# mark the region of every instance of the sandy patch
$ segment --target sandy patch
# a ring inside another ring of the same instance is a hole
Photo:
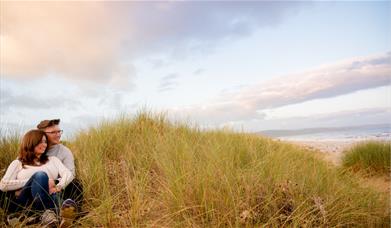
[[[342,157],[344,151],[359,143],[363,141],[337,141],[339,140],[331,141],[304,141],[284,140],[290,142],[303,147],[310,150],[315,150],[320,152],[326,160],[331,162],[336,165],[341,165],[341,161]],[[391,191],[390,176],[373,176],[369,177],[360,177],[360,181],[364,187],[371,187],[380,192],[384,193],[388,193]]]
[[[323,154],[325,159],[332,162],[332,163],[336,165],[340,165],[342,156],[344,151],[350,148],[354,145],[358,143],[358,141],[345,141],[341,140],[317,141],[306,141],[288,140],[284,140],[295,144],[296,144],[310,150],[316,150],[322,153]]]

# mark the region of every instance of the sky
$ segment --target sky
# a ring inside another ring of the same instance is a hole
[[[30,129],[43,119],[60,118],[65,132],[71,133],[96,124],[105,119],[114,119],[124,113],[134,115],[143,110],[166,114],[169,120],[188,122],[203,128],[220,128],[225,127],[250,132],[273,129],[296,129],[318,127],[334,127],[373,124],[391,124],[391,1],[327,1],[237,2],[233,1],[101,2],[22,2],[0,1],[0,122],[3,129]]]

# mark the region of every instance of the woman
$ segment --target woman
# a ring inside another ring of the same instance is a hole
[[[47,209],[55,210],[58,206],[57,192],[59,192],[72,181],[73,177],[72,173],[64,166],[58,158],[54,157],[49,157],[46,155],[47,143],[47,136],[42,130],[29,130],[24,136],[20,145],[18,158],[10,164],[4,176],[0,182],[0,191],[15,191],[15,199],[12,201],[18,206],[13,210],[20,210],[24,208],[30,208],[34,211],[43,211]],[[60,176],[61,178],[58,184],[56,186],[54,180]]]

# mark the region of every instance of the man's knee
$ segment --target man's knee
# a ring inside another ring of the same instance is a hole
[[[7,214],[7,211],[13,211],[12,208],[11,202],[15,199],[15,191],[8,191],[6,192],[0,191],[0,208],[4,210]]]
[[[79,210],[81,209],[83,200],[83,186],[79,179],[75,179],[64,189],[63,196],[65,199],[68,198],[75,200],[79,208]]]
[[[81,191],[82,191],[83,187],[81,182],[80,180],[75,178],[71,183],[73,186],[73,188],[75,188]]]
[[[4,192],[0,190],[0,207],[2,208],[3,203],[4,204],[6,196],[6,192]]]
[[[73,195],[73,196],[82,194],[83,190],[83,189],[82,185],[80,181],[76,179],[74,179],[65,189],[66,194],[69,195]]]

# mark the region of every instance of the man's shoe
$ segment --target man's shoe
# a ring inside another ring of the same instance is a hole
[[[21,215],[17,213],[13,213],[13,214],[8,215],[6,219],[6,225],[13,227],[16,227],[18,223],[19,224],[21,219]]]
[[[41,216],[36,215],[32,215],[28,217],[27,217],[24,221],[26,225],[32,225],[40,223],[41,218],[39,217]]]
[[[74,200],[70,199],[68,199],[63,202],[60,213],[61,219],[60,228],[67,228],[72,226],[74,220],[75,220],[77,213],[77,205]]]

